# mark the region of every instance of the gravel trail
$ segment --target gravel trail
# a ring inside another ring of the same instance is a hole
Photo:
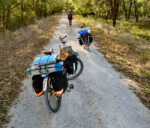
[[[75,80],[68,82],[74,84],[75,88],[71,92],[67,92],[63,95],[62,100],[62,104],[60,110],[56,113],[50,113],[47,108],[45,103],[44,96],[36,97],[32,89],[32,83],[30,75],[23,81],[22,91],[19,96],[14,106],[12,106],[8,114],[11,118],[10,123],[4,125],[4,127],[13,128],[150,128],[150,111],[144,106],[133,92],[133,91],[128,88],[128,83],[122,80],[120,76],[124,77],[123,75],[115,71],[112,67],[104,57],[97,49],[93,43],[90,49],[92,53],[88,53],[83,47],[79,45],[77,38],[77,34],[76,30],[80,27],[74,22],[72,27],[69,27],[68,21],[66,15],[64,14],[61,19],[57,28],[49,44],[45,47],[44,51],[54,47],[55,54],[59,54],[59,44],[60,46],[59,36],[67,35],[68,45],[71,45],[73,49],[79,53],[80,58],[84,64],[84,70],[82,74]],[[41,54],[37,56],[43,56]]]

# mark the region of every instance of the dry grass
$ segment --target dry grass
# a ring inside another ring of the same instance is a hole
[[[52,36],[60,18],[60,16],[51,16],[45,19],[42,19],[38,21],[34,24],[27,27],[21,28],[15,32],[11,32],[7,31],[4,36],[4,34],[0,33],[0,61],[1,65],[0,72],[0,118],[0,123],[1,125],[2,121],[7,121],[6,116],[6,114],[9,108],[12,104],[14,100],[17,96],[20,91],[21,83],[22,80],[26,77],[28,73],[27,74],[26,70],[32,62],[34,58],[35,55],[38,54],[49,41]]]
[[[121,29],[115,28],[116,29],[109,27],[109,33],[108,33],[106,24],[102,25],[102,22],[100,23],[97,21],[84,18],[76,16],[76,20],[80,23],[84,23],[91,27],[92,29],[92,34],[94,35],[94,39],[98,44],[98,46],[103,53],[106,54],[106,58],[108,59],[110,63],[116,63],[120,66],[115,66],[114,68],[118,71],[120,71],[133,80],[139,85],[140,89],[135,91],[136,93],[140,98],[144,104],[150,108],[150,50],[148,46],[150,46],[150,44],[147,40],[147,38],[141,40],[140,36],[139,39],[133,37],[132,32],[130,33],[123,32],[120,34],[117,32]],[[142,25],[143,25],[141,22],[141,28],[143,29]],[[140,29],[140,23],[139,25],[138,23],[139,27]],[[99,25],[101,27],[96,27]]]

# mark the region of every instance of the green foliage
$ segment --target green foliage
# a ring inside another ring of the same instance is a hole
[[[0,0],[0,31],[3,30],[7,29],[14,30],[22,26],[30,24],[35,22],[37,18],[46,17],[55,13],[60,12],[63,10],[64,1],[62,0]]]
[[[140,56],[139,59],[140,61],[145,62],[149,59],[148,58],[147,56]]]
[[[110,10],[110,3],[108,1],[104,0],[98,1],[100,0],[81,0],[83,1],[79,0],[68,0],[66,3],[66,8],[69,9],[71,8],[73,11],[81,15],[86,16],[91,15],[95,15],[96,18],[97,16],[97,18],[101,16],[106,17],[108,14]]]
[[[93,6],[96,4],[94,4],[94,0],[81,0],[83,1],[79,0],[68,0],[66,3],[65,7],[67,7],[64,9],[69,10],[70,9],[79,14],[86,16],[90,14],[94,13],[94,12],[93,8],[94,10]]]
[[[46,17],[55,13],[60,12],[64,9],[67,11],[70,9],[75,13],[82,15],[87,18],[89,15],[93,15],[94,18],[98,18],[111,19],[116,18],[120,19],[124,17],[128,20],[131,18],[136,17],[137,22],[138,20],[138,16],[150,17],[150,8],[149,10],[150,5],[150,1],[148,0],[138,0],[135,4],[135,0],[116,0],[119,1],[119,13],[115,12],[115,16],[114,17],[114,12],[112,9],[112,2],[115,2],[111,0],[0,0],[0,31],[7,29],[14,30],[22,26],[27,25],[31,23],[33,23],[38,19],[44,17]],[[130,27],[126,27],[124,31],[128,32],[129,30],[130,32]],[[135,14],[136,6],[137,8],[137,12],[139,12]],[[149,40],[149,37],[146,39]],[[126,14],[127,16],[124,15]]]
[[[149,10],[150,5],[150,1],[148,0],[137,0],[139,1],[133,0],[118,0],[119,2],[119,11],[114,14],[114,13],[116,10],[117,9],[113,10],[112,9],[114,2],[113,0],[66,0],[65,3],[65,10],[69,10],[70,9],[76,13],[85,16],[83,17],[90,15],[94,15],[95,18],[99,18],[112,19],[117,17],[118,19],[122,19],[124,16],[126,20],[133,19],[133,17],[135,18],[138,23],[138,17],[141,16],[147,17],[150,16],[150,8]],[[124,31],[130,31],[128,26],[128,28]]]
[[[130,32],[130,31],[132,28],[132,26],[128,24],[123,24],[121,23],[118,30],[118,33]]]

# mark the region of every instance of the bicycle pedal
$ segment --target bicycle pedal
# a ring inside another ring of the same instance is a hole
[[[68,86],[67,91],[67,92],[71,92],[72,89],[74,89],[74,85],[72,84]]]
[[[70,89],[74,89],[74,85],[72,83],[70,86]]]

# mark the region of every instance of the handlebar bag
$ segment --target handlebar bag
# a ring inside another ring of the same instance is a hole
[[[66,51],[63,47],[61,50],[60,56],[59,54],[61,60],[66,60],[68,56],[69,56],[68,51]]]

